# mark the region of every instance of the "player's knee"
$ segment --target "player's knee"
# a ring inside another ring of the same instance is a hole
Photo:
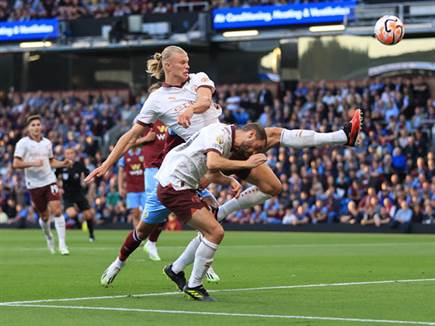
[[[48,211],[46,211],[44,212],[39,214],[41,219],[45,222],[47,222],[49,220],[49,216]]]
[[[261,184],[258,189],[264,193],[268,194],[273,197],[278,195],[282,190],[282,186],[281,182],[277,179],[267,183]]]
[[[154,229],[155,225],[152,225],[144,223],[141,220],[136,227],[136,233],[141,239],[145,240],[149,235],[152,231]]]
[[[224,230],[221,224],[216,223],[215,227],[214,225],[211,231],[211,234],[215,243],[219,243],[223,240],[224,236]]]
[[[61,207],[56,205],[57,206],[53,206],[51,212],[53,215],[57,217],[58,216],[62,215],[62,212]]]

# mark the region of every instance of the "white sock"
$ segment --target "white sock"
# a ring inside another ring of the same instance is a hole
[[[114,262],[114,263],[118,268],[122,268],[124,266],[125,262],[120,260],[118,256]]]
[[[193,266],[192,273],[188,282],[188,287],[195,287],[201,285],[206,272],[211,264],[212,264],[214,255],[218,247],[218,244],[213,243],[202,237],[200,245],[196,251],[195,258]]]
[[[154,242],[149,240],[148,239],[144,245],[146,247],[156,248],[156,242]]]
[[[65,238],[66,229],[65,224],[65,220],[63,216],[64,215],[60,215],[62,216],[54,217],[54,222],[58,237],[59,243],[59,247],[66,247]]]
[[[172,270],[174,273],[178,273],[184,270],[186,266],[190,265],[194,261],[196,252],[201,242],[202,235],[199,232],[198,235],[193,239],[190,242],[183,252],[172,265]]]
[[[238,210],[253,207],[256,205],[264,203],[268,199],[272,197],[271,195],[261,192],[256,186],[252,186],[245,190],[240,194],[239,198],[234,198],[226,202],[220,206],[217,215],[218,221],[222,221],[225,217],[234,212]]]
[[[312,147],[326,145],[342,145],[347,143],[347,136],[343,130],[335,131],[337,132],[320,133],[310,130],[293,130],[283,129],[281,136],[281,145],[288,147],[297,148]]]
[[[50,220],[49,220],[46,222],[41,219],[43,218],[39,218],[39,224],[47,240],[51,240],[52,238],[52,234],[50,228]]]

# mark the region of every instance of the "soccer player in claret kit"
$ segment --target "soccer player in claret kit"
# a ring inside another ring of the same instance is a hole
[[[141,146],[139,145],[131,148],[121,157],[117,164],[118,168],[118,188],[121,197],[126,199],[126,207],[133,218],[133,225],[136,226],[140,218],[141,211],[144,207],[145,199],[144,173],[143,169],[144,157]]]
[[[89,203],[88,199],[86,197],[86,189],[83,185],[83,179],[88,175],[89,171],[81,160],[76,160],[76,151],[72,148],[66,148],[64,152],[65,158],[73,162],[73,166],[69,167],[60,168],[55,171],[63,191],[63,205],[66,213],[69,218],[77,220],[79,212],[82,214],[88,229],[90,243],[95,241],[94,228],[94,220],[95,214]]]
[[[55,253],[55,247],[53,237],[50,228],[50,220],[53,218],[58,237],[59,246],[59,250],[62,255],[68,255],[69,251],[65,239],[65,222],[61,207],[59,188],[56,183],[56,176],[51,168],[60,168],[73,166],[71,160],[58,161],[53,156],[52,145],[51,141],[42,136],[41,116],[37,115],[31,115],[26,120],[28,136],[24,137],[17,142],[14,153],[13,168],[18,169],[24,169],[26,188],[29,190],[32,202],[39,216],[39,224],[46,238],[48,248],[51,253]]]

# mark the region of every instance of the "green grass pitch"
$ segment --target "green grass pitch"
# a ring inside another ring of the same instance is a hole
[[[223,280],[217,284],[204,284],[218,302],[208,303],[192,301],[176,291],[175,286],[162,274],[162,268],[176,258],[195,233],[188,231],[162,234],[159,245],[162,262],[150,262],[141,247],[134,253],[111,287],[105,289],[99,285],[100,275],[116,256],[127,231],[96,231],[97,243],[88,243],[86,234],[80,231],[67,231],[71,256],[50,255],[40,230],[18,230],[2,229],[0,233],[0,325],[75,325],[220,325],[323,325],[435,325],[435,235],[332,234],[310,233],[228,232],[215,258],[214,267]]]

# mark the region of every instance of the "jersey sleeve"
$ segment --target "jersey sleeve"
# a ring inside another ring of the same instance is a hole
[[[204,135],[200,135],[203,137],[204,147],[206,152],[211,151],[213,151],[223,155],[224,151],[225,142],[227,141],[226,138],[226,133],[223,127],[216,127],[211,129],[209,128],[205,128],[209,130],[204,132]]]
[[[22,159],[24,156],[26,151],[26,147],[24,142],[25,141],[21,140],[19,141],[18,141],[15,148],[14,157],[17,157]]]
[[[201,87],[207,87],[211,89],[212,93],[214,93],[215,89],[215,85],[213,81],[209,78],[207,74],[203,72],[199,72],[201,73],[194,74],[194,75],[192,78],[192,84],[194,85],[195,89],[197,89]]]
[[[118,161],[117,166],[119,168],[125,168],[125,159],[123,155]]]
[[[50,160],[54,158],[53,151],[53,146],[51,141],[47,139],[48,155],[48,157]]]
[[[155,99],[154,96],[150,95],[143,105],[141,110],[134,120],[134,122],[140,124],[144,126],[147,126],[154,123],[158,118],[159,109]]]

